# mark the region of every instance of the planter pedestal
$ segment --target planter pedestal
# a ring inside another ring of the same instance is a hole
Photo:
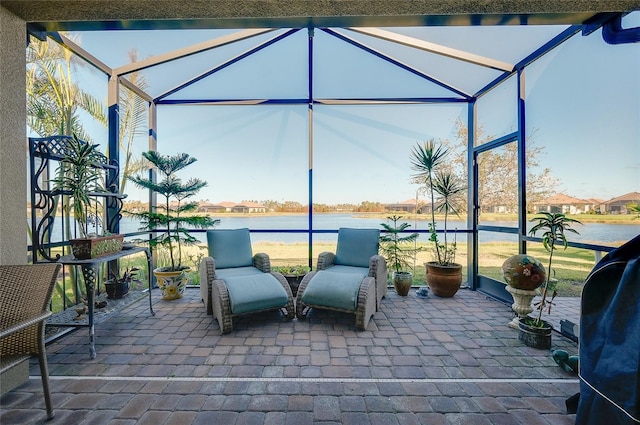
[[[507,285],[506,290],[513,296],[514,302],[512,305],[512,310],[518,315],[507,325],[514,329],[519,329],[519,319],[523,318],[533,311],[533,307],[531,305],[532,300],[537,294],[536,290],[517,289]]]

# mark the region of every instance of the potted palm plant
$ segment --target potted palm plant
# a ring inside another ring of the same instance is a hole
[[[580,234],[570,226],[575,223],[581,224],[580,221],[566,217],[564,213],[555,213],[543,212],[529,221],[537,223],[528,231],[531,236],[543,230],[542,239],[543,246],[549,254],[549,258],[545,282],[540,286],[542,293],[541,300],[535,304],[538,311],[536,318],[528,316],[519,319],[519,340],[528,346],[547,349],[551,347],[551,339],[552,325],[542,319],[542,313],[545,309],[550,313],[556,293],[557,279],[552,279],[552,265],[554,252],[561,245],[565,250],[568,244],[565,232]],[[547,299],[551,293],[551,300]]]
[[[380,234],[380,249],[381,253],[393,270],[392,279],[393,284],[396,291],[400,296],[407,296],[408,293],[413,283],[413,274],[407,270],[410,266],[410,261],[420,249],[415,247],[414,243],[418,237],[418,233],[414,233],[402,236],[402,232],[412,225],[405,222],[399,223],[402,218],[401,216],[394,215],[386,218],[392,223],[380,223],[386,233]]]
[[[162,247],[168,249],[168,264],[154,269],[155,276],[164,299],[169,300],[181,298],[188,281],[188,274],[192,268],[183,263],[183,246],[196,244],[198,240],[190,232],[190,228],[209,228],[218,224],[221,220],[215,220],[207,215],[200,215],[194,214],[197,210],[198,202],[185,202],[185,200],[196,195],[199,190],[206,186],[207,182],[197,178],[191,178],[184,182],[175,174],[198,160],[184,152],[173,155],[162,155],[155,151],[148,151],[141,154],[145,159],[156,168],[161,176],[160,181],[138,175],[130,176],[130,180],[139,187],[144,188],[162,196],[164,200],[151,210],[142,212],[130,212],[131,215],[141,220],[141,226],[140,230],[152,232],[148,241],[151,248]]]
[[[66,139],[62,151],[62,157],[53,182],[55,190],[59,192],[70,206],[76,223],[76,228],[80,237],[70,239],[70,243],[74,256],[79,259],[89,259],[106,255],[122,250],[123,235],[112,235],[107,232],[100,231],[102,224],[103,205],[98,201],[98,197],[108,194],[112,196],[115,194],[106,191],[103,185],[106,159],[102,153],[98,151],[98,144],[81,141],[74,135]]]
[[[418,143],[413,149],[410,156],[411,166],[416,173],[414,177],[421,183],[426,184],[431,202],[431,222],[429,223],[430,241],[434,243],[434,261],[425,263],[427,284],[434,294],[441,297],[453,297],[460,287],[462,282],[462,265],[455,262],[456,246],[456,240],[450,241],[447,231],[448,218],[451,213],[458,215],[458,210],[457,206],[459,198],[466,190],[460,179],[447,166],[445,160],[449,151],[442,146],[437,146],[433,139],[423,143]],[[435,212],[444,213],[444,230],[443,241],[440,240],[436,229]]]

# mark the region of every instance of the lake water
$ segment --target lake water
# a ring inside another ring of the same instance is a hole
[[[308,226],[308,217],[304,215],[274,216],[258,216],[228,217],[220,216],[221,224],[215,228],[228,229],[247,227],[252,230],[252,241],[274,241],[291,243],[296,242],[308,242],[308,237],[306,233],[261,233],[260,230],[305,230]],[[568,234],[568,239],[573,242],[600,244],[622,243],[640,234],[640,219],[637,224],[613,224],[589,223],[574,226],[581,234]],[[380,224],[385,220],[378,218],[363,218],[347,214],[315,214],[313,218],[313,229],[329,231],[344,227],[356,227],[381,228]],[[482,232],[480,241],[513,241],[516,236],[512,234],[503,234],[492,232]],[[126,217],[121,220],[121,233],[128,233],[138,231],[138,223],[131,218]],[[410,229],[428,230],[428,220],[414,220],[406,219],[411,225]],[[336,237],[335,233],[316,233],[313,237],[313,241],[334,241]],[[449,229],[466,229],[466,222],[449,220]],[[494,226],[514,227],[516,222],[509,222],[491,221],[482,224]],[[204,233],[195,233],[202,242],[206,240]],[[460,235],[460,240],[464,240],[464,235]]]

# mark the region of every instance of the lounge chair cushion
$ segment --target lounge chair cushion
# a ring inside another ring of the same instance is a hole
[[[253,260],[249,229],[244,227],[243,229],[220,229],[207,231],[207,238],[209,255],[215,259],[216,263],[216,269],[252,266]]]
[[[363,229],[339,228],[337,250],[334,264],[359,267],[369,267],[369,261],[372,256],[378,254],[380,230],[376,229]]]
[[[272,309],[286,306],[288,300],[288,296],[284,288],[274,276],[269,273],[263,273],[256,269],[259,273],[242,275],[228,275],[223,279],[228,289],[231,309],[233,314],[241,314],[256,311]]]
[[[368,268],[337,265],[324,270],[318,271],[308,284],[303,295],[302,299],[305,304],[315,306],[322,306],[340,309],[350,311],[355,311],[357,306],[358,294],[362,281],[368,274]]]

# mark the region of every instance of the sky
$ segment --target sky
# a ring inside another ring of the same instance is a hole
[[[439,103],[418,105],[352,106],[316,105],[313,110],[312,143],[309,139],[309,113],[307,105],[231,106],[161,106],[158,110],[158,149],[164,153],[188,152],[199,159],[183,177],[197,176],[210,182],[196,198],[213,202],[251,200],[267,200],[309,202],[309,145],[313,146],[313,198],[316,203],[398,202],[415,198],[418,185],[411,183],[409,153],[415,144],[432,138],[453,140],[458,119],[466,122],[466,103]],[[559,191],[574,197],[608,199],[640,189],[640,44],[607,46],[598,31],[584,38],[580,33],[526,69],[526,122],[530,143],[545,147],[541,166],[550,168],[560,182]],[[314,35],[314,98],[453,96],[450,92],[360,50],[316,29]],[[305,29],[191,86],[171,98],[246,99],[298,99],[307,98],[307,33]],[[393,31],[507,62],[516,63],[565,27],[458,27],[404,28]],[[139,58],[150,57],[234,31],[87,32],[79,34],[79,44],[112,67],[128,64],[128,52],[135,47]],[[345,31],[341,33],[360,40],[463,91],[473,93],[498,75],[495,71]],[[143,71],[153,96],[161,93],[273,36],[269,34]],[[478,101],[479,122],[485,133],[499,138],[517,129],[515,82],[510,81]],[[77,78],[100,98],[106,98],[106,78],[95,71],[82,71]],[[640,25],[640,11],[625,20],[626,27]],[[137,137],[137,152],[148,149],[148,137]],[[106,130],[95,127],[96,139],[106,146]],[[129,199],[147,199],[142,192],[129,188]]]

